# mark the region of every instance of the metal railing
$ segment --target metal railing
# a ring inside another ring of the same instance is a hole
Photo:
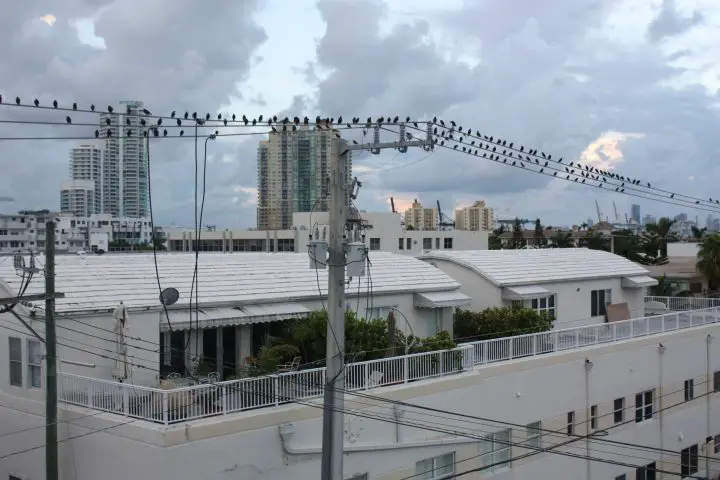
[[[698,297],[675,297],[653,296],[645,296],[645,302],[658,302],[666,305],[669,311],[684,311],[702,309],[720,307],[720,298]]]
[[[360,391],[462,373],[486,364],[552,353],[619,341],[720,322],[720,307],[680,312],[584,327],[559,330],[461,344],[456,349],[415,354],[348,364],[345,370],[347,391]],[[325,378],[325,367],[193,386],[168,390],[143,387],[68,374],[59,374],[60,401],[166,425],[202,418],[294,402],[301,403],[309,399],[321,397]]]

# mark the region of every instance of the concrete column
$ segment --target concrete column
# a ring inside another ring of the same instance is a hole
[[[220,380],[223,380],[224,361],[223,340],[223,327],[217,327],[216,342],[216,360],[217,368]]]

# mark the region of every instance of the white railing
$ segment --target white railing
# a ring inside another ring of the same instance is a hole
[[[348,364],[346,368],[346,388],[350,391],[360,391],[462,373],[481,365],[618,341],[720,322],[720,307],[633,319],[585,327],[565,329],[462,344],[455,349],[415,354]],[[307,400],[322,396],[325,367],[286,373],[207,384],[169,390],[143,387],[60,373],[60,401],[166,425],[195,419]]]
[[[645,302],[658,302],[666,305],[669,311],[684,311],[720,307],[720,298],[694,297],[676,297],[654,296],[645,296]]]

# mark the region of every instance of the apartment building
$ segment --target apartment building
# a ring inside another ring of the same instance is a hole
[[[327,179],[330,173],[331,159],[333,155],[340,155],[346,144],[344,140],[338,139],[336,130],[320,129],[310,126],[300,125],[294,130],[271,132],[266,140],[260,142],[257,151],[258,198],[257,213],[257,229],[262,230],[278,230],[287,229],[292,226],[292,214],[295,212],[328,211],[327,196],[323,194]],[[352,156],[349,151],[346,155],[346,179],[349,183],[352,177]]]
[[[96,182],[93,180],[72,180],[62,184],[60,192],[60,212],[67,213],[81,217],[86,217],[100,212],[98,198],[96,194]]]
[[[455,210],[455,229],[460,230],[469,230],[474,231],[483,230],[490,231],[494,229],[494,214],[493,209],[487,206],[485,202],[481,200],[473,203],[472,205]]]
[[[148,154],[141,124],[143,117],[143,103],[138,101],[121,101],[119,112],[102,114],[100,120],[100,135],[104,140],[104,153],[101,174],[101,187],[103,202],[101,213],[122,217],[143,218],[149,216],[148,175]],[[127,130],[132,131],[130,136],[126,135]],[[107,136],[107,131],[111,131],[111,136]]]
[[[96,142],[88,142],[77,145],[71,149],[69,156],[68,180],[71,182],[81,182],[76,185],[72,185],[64,184],[62,190],[69,192],[79,190],[86,193],[77,192],[82,196],[87,194],[91,181],[92,183],[93,197],[92,208],[89,207],[90,213],[101,213],[103,208],[103,158],[104,154],[102,142],[98,141]],[[69,212],[69,210],[60,209],[64,212]]]
[[[438,224],[438,210],[435,208],[425,208],[416,198],[412,205],[405,211],[404,216],[405,228],[409,230],[437,230]]]

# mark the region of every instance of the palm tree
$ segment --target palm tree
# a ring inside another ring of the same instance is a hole
[[[702,243],[697,255],[697,261],[696,266],[699,272],[703,274],[708,281],[710,291],[715,290],[720,283],[720,234],[715,234],[706,237]]]
[[[662,217],[654,224],[650,224],[646,226],[646,230],[648,233],[657,235],[660,240],[660,245],[661,257],[667,257],[667,243],[677,240],[675,236],[671,231],[674,221],[667,217]]]
[[[661,253],[663,241],[659,235],[654,233],[643,232],[640,237],[638,251],[633,260],[644,265],[664,265],[668,263],[669,259]]]
[[[538,218],[535,223],[534,236],[534,241],[536,246],[540,248],[545,247],[545,238],[543,228],[540,219]]]

